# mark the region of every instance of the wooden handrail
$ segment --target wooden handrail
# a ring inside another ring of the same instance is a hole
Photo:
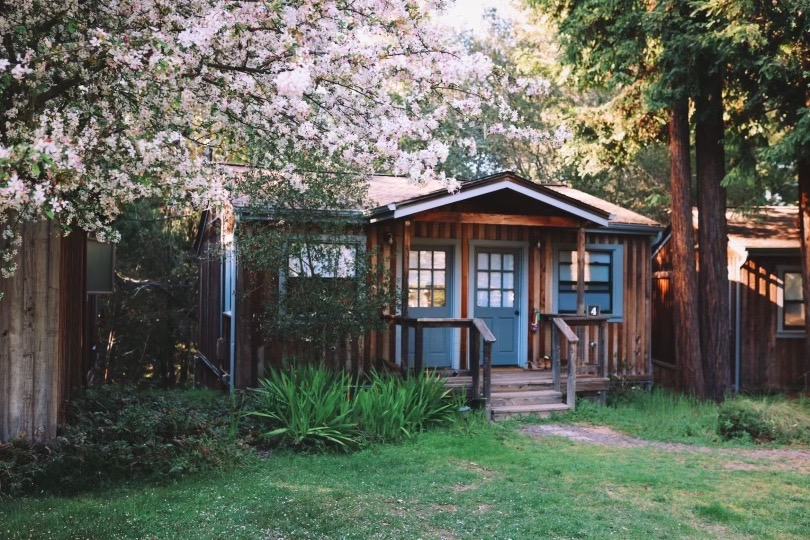
[[[402,366],[407,372],[408,366],[408,328],[415,328],[414,372],[422,371],[423,363],[423,333],[425,328],[463,328],[469,330],[469,353],[473,392],[473,401],[477,401],[482,397],[488,415],[490,410],[491,392],[492,344],[496,342],[496,337],[481,318],[416,318],[389,315],[384,317],[389,321],[402,327]],[[481,364],[481,341],[483,341],[483,397],[479,391]]]
[[[580,341],[578,337],[564,320],[558,317],[556,317],[551,320],[561,333],[562,333],[569,343],[576,343]]]
[[[481,336],[485,343],[492,343],[496,342],[496,338],[483,320],[484,319],[476,318],[472,320],[474,325],[477,328],[481,335]]]
[[[576,380],[577,362],[579,339],[564,319],[560,317],[552,317],[552,372],[553,382],[556,390],[560,391],[560,375],[559,371],[560,355],[560,345],[558,331],[566,339],[567,343],[568,366],[567,375],[567,384],[566,395],[568,408],[574,410],[576,401]]]

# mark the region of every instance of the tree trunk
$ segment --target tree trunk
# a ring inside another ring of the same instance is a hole
[[[802,157],[797,160],[797,169],[799,192],[799,218],[801,238],[802,279],[805,322],[805,344],[803,373],[808,371],[810,364],[810,157]]]
[[[796,163],[798,182],[799,217],[801,241],[802,279],[805,322],[805,334],[804,363],[801,373],[805,375],[805,388],[807,388],[810,366],[810,141],[798,150]],[[806,39],[802,51],[802,64],[804,73],[810,72],[810,40]],[[808,86],[810,79],[804,77],[800,83],[805,90],[804,106],[810,110],[810,90]]]
[[[694,248],[694,231],[692,219],[690,144],[688,109],[688,101],[684,98],[677,103],[671,111],[669,130],[672,205],[671,210],[672,281],[673,297],[675,357],[678,370],[678,386],[681,391],[688,392],[700,398],[705,398],[705,392],[699,335],[699,323],[697,297],[697,278]]]
[[[730,386],[731,340],[728,270],[726,211],[726,192],[721,183],[725,175],[725,160],[723,142],[724,133],[722,96],[723,84],[722,74],[713,66],[707,57],[698,58],[698,95],[695,100],[696,132],[695,138],[699,217],[699,304],[701,335],[701,350],[703,358],[705,384],[707,397],[719,402],[723,399]]]

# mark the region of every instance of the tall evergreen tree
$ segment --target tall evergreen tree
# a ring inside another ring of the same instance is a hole
[[[566,60],[579,71],[585,81],[594,85],[641,89],[649,110],[665,110],[669,113],[673,201],[672,209],[673,237],[678,259],[674,267],[674,281],[680,285],[680,294],[675,295],[676,334],[686,339],[677,341],[682,383],[697,395],[721,400],[730,382],[730,320],[725,315],[728,311],[727,265],[725,215],[725,192],[722,184],[725,174],[723,110],[724,58],[714,42],[717,36],[699,2],[669,0],[652,4],[640,1],[616,2],[605,0],[532,0],[532,4],[552,15],[559,24]],[[693,283],[694,265],[688,235],[691,231],[691,207],[685,187],[689,138],[684,129],[684,101],[691,97],[694,107],[696,171],[698,187],[700,264],[699,303]],[[700,349],[692,341],[697,323],[694,305],[700,307]],[[700,378],[705,371],[706,385]]]

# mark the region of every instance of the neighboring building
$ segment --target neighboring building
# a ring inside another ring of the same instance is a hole
[[[392,283],[403,297],[403,316],[453,319],[478,317],[484,319],[497,339],[492,351],[492,365],[522,367],[551,353],[550,329],[544,324],[534,325],[538,315],[581,313],[577,290],[584,291],[584,305],[597,306],[607,321],[603,340],[581,328],[580,370],[585,373],[597,358],[607,359],[600,374],[650,383],[652,375],[650,350],[651,276],[651,244],[662,229],[655,221],[569,187],[535,184],[508,172],[462,183],[459,191],[451,192],[439,184],[416,185],[401,177],[374,176],[368,189],[375,208],[362,214],[363,234],[357,240],[368,249],[376,247],[390,264]],[[299,348],[282,338],[265,338],[257,327],[256,316],[261,311],[262,287],[277,286],[277,281],[250,274],[239,262],[239,228],[247,226],[236,207],[231,214],[204,213],[195,245],[201,257],[199,357],[208,366],[211,380],[221,376],[235,387],[251,387],[271,367]],[[389,330],[361,337],[339,351],[342,364],[355,373],[401,362],[400,328],[392,324]],[[429,329],[425,333],[424,364],[429,367],[468,370],[468,343],[460,329]],[[587,264],[577,284],[577,252],[585,252]]]
[[[96,276],[88,275],[87,269],[95,266],[93,255],[97,246],[81,231],[75,231],[67,236],[52,220],[20,223],[21,244],[15,260],[17,268],[13,276],[0,279],[0,413],[0,442],[19,437],[38,439],[54,437],[59,423],[64,419],[65,403],[76,391],[84,386],[90,359],[88,343],[92,337],[92,304],[88,302],[88,292],[97,292],[87,287],[97,285]],[[111,282],[112,267],[110,260],[108,282]],[[86,260],[90,251],[91,264]]]
[[[752,209],[748,212],[728,211],[728,230],[729,284],[732,336],[731,371],[735,387],[744,390],[788,390],[807,389],[810,375],[810,363],[804,355],[805,327],[801,274],[800,243],[797,206],[769,206]],[[672,266],[669,237],[666,233],[653,254],[653,355],[656,383],[674,386],[674,371],[677,360],[673,357],[672,334],[672,315],[669,274]]]

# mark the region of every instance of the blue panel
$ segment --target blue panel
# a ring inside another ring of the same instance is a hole
[[[492,365],[521,365],[523,360],[519,357],[520,343],[519,339],[520,329],[519,301],[523,284],[519,250],[481,247],[477,249],[475,254],[476,270],[475,290],[473,292],[476,302],[474,316],[483,319],[496,338],[492,353]]]
[[[417,257],[412,257],[410,261],[409,284],[414,285],[414,274],[418,275],[419,287],[429,287],[420,290],[417,299],[419,307],[409,306],[408,311],[410,317],[419,318],[433,317],[442,318],[452,318],[453,292],[453,248],[449,246],[414,246],[411,253],[418,253]],[[423,340],[423,367],[451,367],[453,362],[452,351],[452,329],[429,329],[424,329]],[[415,356],[415,333],[413,329],[409,333],[409,353],[408,362],[412,367]]]

